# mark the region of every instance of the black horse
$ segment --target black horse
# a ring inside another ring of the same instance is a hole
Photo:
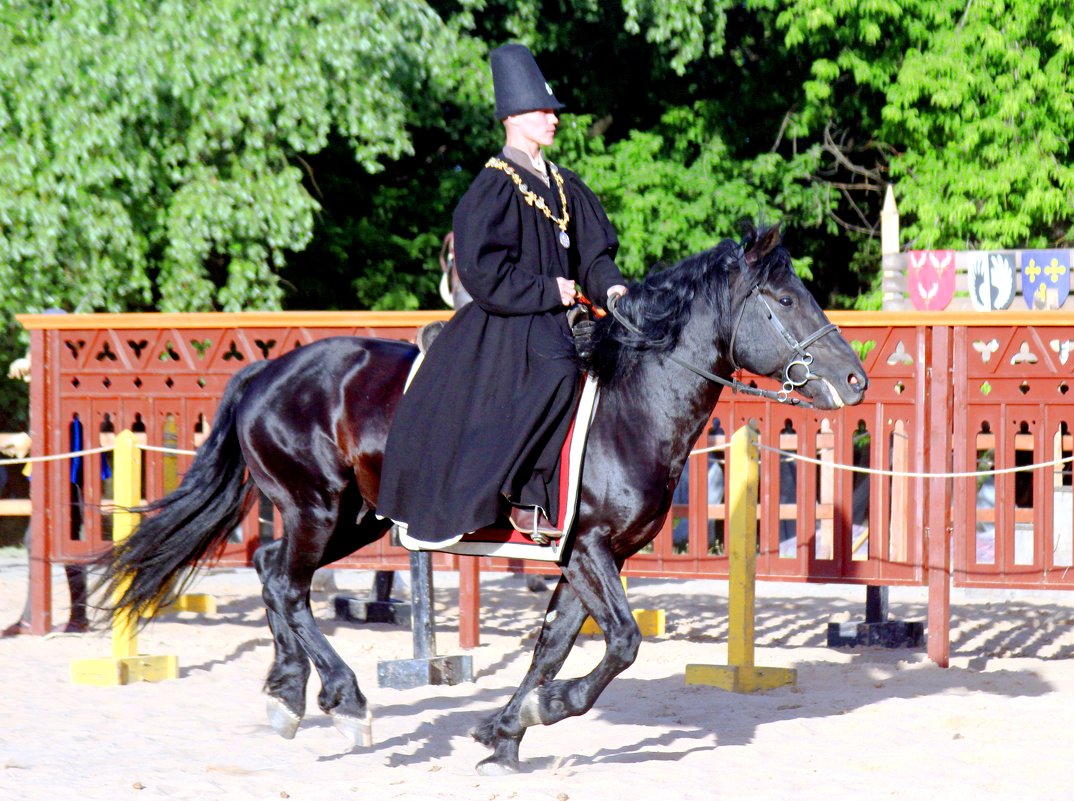
[[[477,726],[472,735],[494,752],[477,767],[484,774],[518,770],[520,740],[528,727],[587,712],[610,681],[635,661],[641,638],[618,575],[623,562],[656,536],[669,510],[673,492],[691,448],[709,419],[722,387],[739,366],[782,381],[781,401],[794,389],[824,410],[860,403],[868,383],[860,361],[794,273],[777,227],[758,232],[750,228],[741,244],[730,240],[633,285],[612,314],[595,323],[587,361],[602,383],[600,404],[589,436],[573,546],[551,598],[527,676],[507,705]],[[282,514],[284,537],[260,548],[255,555],[276,654],[265,684],[272,727],[284,737],[293,737],[305,710],[311,661],[321,680],[318,705],[353,742],[360,742],[369,710],[354,675],[320,631],[309,607],[309,591],[314,572],[386,534],[392,522],[376,515],[382,448],[417,348],[403,342],[357,338],[334,338],[313,343],[273,360],[254,363],[233,376],[217,410],[212,430],[178,489],[150,505],[138,530],[113,550],[105,577],[110,588],[130,579],[117,607],[136,615],[154,608],[188,567],[209,560],[261,490]],[[567,680],[555,680],[586,616],[591,614],[604,632],[607,653],[589,675]]]

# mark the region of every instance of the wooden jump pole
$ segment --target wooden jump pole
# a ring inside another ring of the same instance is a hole
[[[756,667],[754,636],[757,523],[759,467],[758,431],[752,421],[738,429],[732,437],[730,450],[728,543],[729,551],[729,610],[728,665],[709,665],[687,664],[685,675],[685,684],[713,686],[733,692],[749,693],[798,683],[796,669]]]
[[[73,660],[71,667],[72,683],[97,686],[125,685],[141,681],[159,681],[178,678],[178,657],[173,655],[165,656],[138,655],[136,625],[127,612],[115,612],[112,621],[112,656],[108,658],[92,658]],[[114,491],[113,542],[117,543],[129,536],[137,526],[139,516],[129,510],[141,504],[141,453],[132,430],[125,430],[116,436],[114,451]],[[117,589],[115,600],[122,594],[125,583]]]

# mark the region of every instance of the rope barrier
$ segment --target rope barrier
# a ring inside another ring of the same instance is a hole
[[[915,478],[969,478],[993,476],[1022,472],[1074,463],[1074,456],[1021,466],[979,471],[934,473],[898,471],[870,468],[824,461],[759,443],[760,449],[776,453],[790,460],[796,460],[838,470],[890,477]],[[0,459],[0,466],[17,465],[54,461],[108,452],[114,449],[110,446],[58,454],[17,459]],[[135,445],[139,450],[175,455],[186,455],[195,456],[198,451],[141,444]],[[690,456],[728,450],[730,443],[721,445],[692,450]]]
[[[113,451],[113,447],[109,446],[83,450],[60,454],[49,455],[36,457],[27,457],[15,459],[0,459],[0,465],[4,466],[29,464],[54,461]]]
[[[21,465],[56,461],[102,453],[110,452],[114,450],[113,446],[107,446],[64,453],[34,457],[0,459],[0,466],[6,466]],[[193,450],[188,450],[140,444],[135,445],[140,450],[176,455],[187,455],[194,456],[198,453]]]
[[[730,442],[724,443],[726,444],[706,448],[691,450],[690,456],[720,451],[724,451],[730,449]]]
[[[139,444],[135,446],[141,450],[176,455],[189,455],[193,456],[197,454],[197,451],[191,450],[187,450],[158,446],[152,446],[143,444]]]
[[[959,472],[923,473],[877,469],[827,462],[792,452],[760,444],[761,449],[780,454],[791,460],[796,460],[840,470],[891,477],[922,478],[965,478],[1001,475],[1019,472],[1026,472],[1041,468],[1057,466],[1074,462],[1074,456],[1038,463],[1007,468],[977,471]]]

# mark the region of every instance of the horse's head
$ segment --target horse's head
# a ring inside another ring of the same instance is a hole
[[[442,240],[442,246],[439,259],[442,272],[439,288],[439,294],[444,303],[455,310],[472,301],[472,297],[463,286],[459,277],[455,259],[453,232],[449,231]]]
[[[823,410],[861,403],[868,381],[860,359],[827,318],[793,270],[788,252],[782,247],[779,226],[758,232],[751,228],[743,243],[726,240],[710,250],[685,259],[670,269],[654,271],[632,289],[593,330],[591,354],[587,364],[604,386],[610,386],[631,375],[646,354],[666,355],[668,360],[692,371],[715,384],[735,387],[739,391],[751,391],[728,377],[739,367],[781,381],[780,393],[757,389],[752,393],[784,400],[795,390]]]
[[[729,349],[734,365],[779,380],[785,393],[797,391],[820,409],[833,409],[862,402],[869,381],[858,356],[827,317],[792,268],[790,257],[782,246],[779,227],[775,226],[758,233],[751,231],[741,245],[738,276],[731,280],[733,324]]]

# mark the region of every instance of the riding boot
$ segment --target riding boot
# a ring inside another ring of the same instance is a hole
[[[549,539],[558,539],[563,536],[563,532],[551,523],[540,509],[535,507],[512,507],[510,514],[510,519],[513,527],[517,530],[530,536],[537,542],[545,542]]]

